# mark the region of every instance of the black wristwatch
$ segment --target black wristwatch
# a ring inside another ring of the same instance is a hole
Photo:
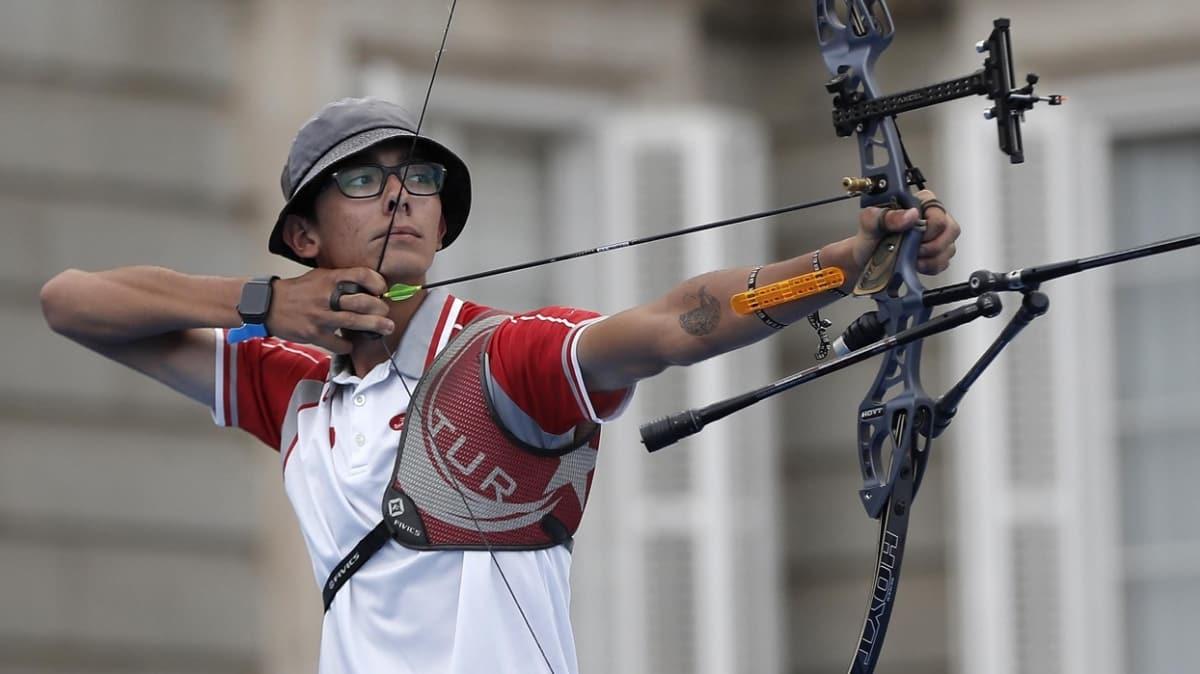
[[[237,310],[242,319],[244,324],[265,324],[270,307],[272,298],[273,282],[279,278],[277,275],[267,277],[256,277],[246,283],[243,287],[240,300],[237,306]]]

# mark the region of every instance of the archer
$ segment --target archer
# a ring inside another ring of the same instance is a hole
[[[159,267],[127,267],[98,272],[65,270],[42,287],[42,307],[50,328],[207,406],[219,425],[240,427],[279,452],[285,489],[296,513],[325,603],[320,672],[526,672],[535,662],[553,672],[575,672],[577,665],[568,612],[570,545],[585,505],[599,443],[599,425],[618,416],[639,382],[672,366],[689,365],[758,341],[830,303],[848,290],[883,236],[926,223],[918,266],[926,275],[945,271],[961,229],[927,190],[918,194],[927,211],[863,209],[855,235],[765,267],[717,270],[685,281],[655,300],[608,317],[571,307],[545,307],[515,316],[454,297],[442,289],[421,290],[399,303],[383,299],[392,284],[423,285],[435,255],[462,235],[470,211],[471,181],[467,167],[452,150],[425,136],[402,107],[376,99],[348,99],[329,104],[299,130],[281,177],[285,203],[270,235],[269,250],[312,269],[292,278],[225,278],[187,275]],[[815,265],[845,270],[845,287],[742,317],[729,310],[729,298],[756,284],[765,285],[812,271]]]

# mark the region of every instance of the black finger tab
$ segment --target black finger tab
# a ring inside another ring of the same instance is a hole
[[[340,304],[340,300],[344,295],[361,293],[365,292],[364,288],[354,282],[346,281],[341,281],[336,284],[330,298],[329,305],[332,311],[342,311]]]

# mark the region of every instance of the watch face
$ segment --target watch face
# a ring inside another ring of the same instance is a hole
[[[253,322],[261,322],[265,317],[268,310],[271,296],[271,287],[269,283],[250,282],[244,286],[240,303],[237,308],[244,320],[252,319],[259,319]]]

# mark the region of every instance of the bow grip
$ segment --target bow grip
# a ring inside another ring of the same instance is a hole
[[[915,261],[925,228],[919,225],[907,231],[890,233],[881,240],[864,268],[853,291],[854,296],[870,296],[888,289],[897,275],[897,265],[901,258]]]

